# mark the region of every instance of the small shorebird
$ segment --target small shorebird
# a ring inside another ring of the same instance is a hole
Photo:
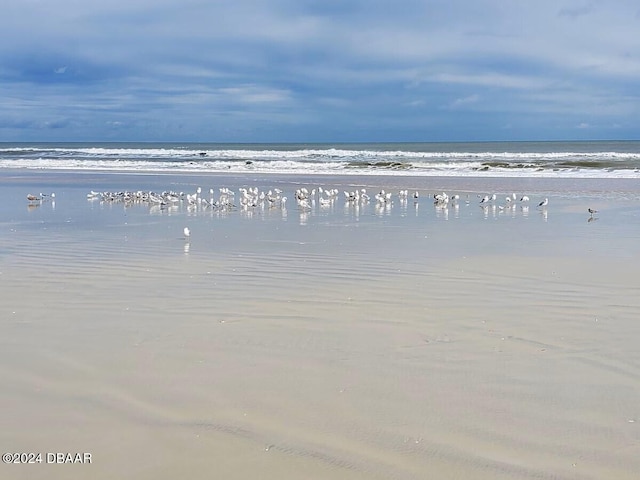
[[[549,203],[548,198],[546,198],[538,204],[538,207],[546,207],[548,204]]]
[[[27,196],[27,200],[31,202],[40,201],[42,200],[42,198],[32,194],[28,194]]]
[[[598,213],[598,211],[594,209],[590,208],[588,208],[588,211],[590,214],[592,216],[597,213]]]
[[[188,227],[184,227],[183,231],[185,240],[188,240],[190,237],[190,229]]]

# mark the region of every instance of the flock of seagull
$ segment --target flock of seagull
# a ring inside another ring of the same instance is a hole
[[[155,206],[161,210],[185,206],[189,209],[228,211],[238,209],[245,210],[275,208],[286,210],[287,198],[279,187],[261,191],[258,187],[240,188],[236,191],[223,187],[216,190],[210,188],[207,193],[199,186],[195,191],[189,193],[170,190],[159,193],[145,190],[129,191],[90,191],[87,195],[87,200],[111,203],[144,204]],[[377,208],[389,209],[397,198],[401,205],[407,204],[410,198],[417,205],[421,194],[417,191],[400,190],[395,194],[383,189],[370,196],[365,187],[342,192],[345,206],[358,206],[374,203]],[[340,191],[336,188],[320,187],[314,188],[300,187],[295,190],[294,197],[297,208],[303,212],[312,211],[317,205],[321,208],[334,206],[340,196]],[[518,204],[527,210],[530,200],[527,195],[520,196],[519,200],[515,193],[499,199],[496,193],[490,195],[478,196],[478,204],[484,208],[491,206],[495,209],[504,210],[509,209]],[[459,194],[433,193],[433,203],[437,208],[457,207],[462,200]],[[538,203],[538,208],[545,209],[549,203],[548,197]],[[30,201],[39,201],[42,197],[28,195]],[[467,195],[464,203],[468,205],[472,203],[471,195]],[[594,214],[596,210],[589,209],[589,213]]]
[[[168,190],[159,193],[145,190],[127,191],[90,191],[86,196],[89,201],[98,201],[106,203],[122,203],[126,206],[142,204],[164,210],[178,209],[184,206],[191,212],[210,210],[214,211],[227,212],[235,210],[252,211],[256,209],[279,209],[286,213],[287,198],[281,189],[275,188],[261,191],[258,187],[246,188],[239,188],[237,192],[225,187],[215,190],[211,187],[206,194],[200,186],[190,193]],[[401,206],[406,206],[411,198],[416,208],[421,197],[418,191],[399,190],[395,195],[383,189],[370,196],[365,187],[349,191],[343,191],[344,204],[345,208],[356,208],[373,203],[378,211],[389,210],[397,197]],[[305,215],[317,207],[322,208],[333,207],[341,196],[339,189],[319,187],[315,188],[300,187],[295,190],[294,199],[301,215]],[[528,212],[530,199],[526,194],[518,197],[515,193],[499,198],[496,193],[484,195],[477,195],[477,203],[487,214],[488,209],[503,211],[515,208],[518,203],[524,213]],[[436,209],[448,210],[449,205],[456,210],[462,200],[467,206],[473,203],[472,196],[468,193],[463,201],[459,194],[433,193],[432,200]],[[27,199],[31,205],[38,205],[48,199],[55,200],[55,193],[45,194],[38,195],[28,194]],[[545,198],[536,205],[546,217],[546,209],[549,204],[549,199]],[[189,227],[183,227],[184,240],[189,241],[191,234]],[[596,210],[588,207],[589,221],[595,220]]]
[[[248,188],[239,188],[237,200],[235,191],[225,187],[219,188],[217,197],[214,188],[209,189],[209,195],[204,194],[200,186],[192,193],[165,191],[159,193],[144,190],[130,191],[90,191],[87,195],[87,200],[111,203],[121,202],[128,205],[139,203],[156,205],[162,209],[185,204],[189,207],[196,208],[223,210],[265,208],[264,207],[286,209],[287,197],[282,195],[282,190],[277,188],[261,192],[258,187]],[[339,190],[335,188],[328,189],[322,187],[312,188],[300,187],[295,190],[295,202],[301,211],[311,211],[317,204],[321,207],[333,206],[339,196]],[[523,195],[518,199],[515,193],[504,197],[504,203],[499,203],[497,194],[478,196],[480,206],[485,207],[491,205],[503,211],[518,203],[527,208],[530,201],[528,195]],[[369,204],[372,200],[364,187],[350,191],[343,191],[346,206]],[[445,192],[433,194],[433,202],[436,207],[458,206],[461,197],[457,194],[450,195]],[[393,194],[383,189],[374,195],[373,199],[378,207],[391,206],[394,198]],[[38,195],[28,194],[26,198],[32,204],[38,204],[48,199],[55,200],[55,193],[42,193]],[[421,196],[416,190],[411,194],[406,190],[398,190],[397,197],[402,205],[411,197],[416,204]],[[536,205],[543,210],[549,205],[549,199],[545,198]],[[592,218],[598,211],[589,207],[588,212]],[[468,194],[465,201],[467,205],[472,203]]]
[[[179,204],[223,209],[238,208],[275,207],[286,208],[287,197],[282,195],[282,190],[276,188],[261,192],[258,187],[248,188],[239,188],[237,197],[235,191],[225,187],[218,189],[219,194],[212,188],[208,190],[209,195],[204,194],[202,188],[198,187],[193,193],[178,192],[170,190],[159,193],[144,190],[130,191],[105,192],[91,191],[87,195],[87,200],[99,200],[105,202],[142,203],[155,204],[164,207]],[[339,190],[335,188],[329,189],[321,187],[309,189],[304,186],[295,190],[295,200],[300,209],[310,209],[316,204],[326,206],[334,203],[339,196]],[[372,201],[380,205],[391,204],[394,199],[393,193],[382,190],[370,197],[365,187],[350,191],[343,191],[345,204],[366,204]],[[449,195],[444,192],[433,194],[433,203],[437,206],[444,206],[460,202],[459,194]],[[397,197],[401,203],[411,198],[416,203],[420,197],[418,190],[410,194],[408,190],[398,190]],[[480,206],[499,204],[497,194],[478,196]],[[506,208],[518,202],[516,193],[504,197],[505,204],[498,205]],[[26,197],[30,201],[41,201],[47,194],[34,195],[30,194]],[[530,200],[526,194],[519,198],[519,203],[526,205]],[[541,209],[549,204],[548,198],[544,198],[538,205]],[[470,196],[467,195],[465,202],[471,204]],[[55,193],[49,195],[55,198]]]
[[[156,207],[161,210],[178,208],[184,206],[191,211],[203,210],[222,211],[265,209],[279,209],[286,212],[287,198],[279,188],[261,190],[257,187],[241,188],[236,191],[223,186],[217,190],[210,188],[207,195],[200,186],[192,192],[178,192],[171,190],[157,192],[144,190],[126,191],[90,191],[87,195],[88,200],[109,203],[122,203],[126,205],[143,204]],[[418,191],[399,190],[395,195],[383,189],[370,196],[365,187],[349,191],[343,190],[344,207],[368,205],[373,202],[378,209],[389,209],[397,198],[401,205],[406,206],[410,198],[416,206],[421,197]],[[321,186],[314,188],[300,187],[295,190],[294,199],[298,209],[303,213],[311,211],[318,206],[322,208],[334,206],[341,195],[337,188],[326,188]],[[524,212],[528,211],[530,200],[526,194],[519,197],[514,193],[499,198],[496,193],[478,196],[478,205],[485,209],[489,207],[496,210],[509,210],[519,204]],[[433,203],[436,208],[445,209],[451,206],[456,209],[462,201],[469,206],[473,201],[469,193],[463,201],[459,194],[433,193]],[[32,204],[38,204],[48,199],[55,200],[55,193],[27,194],[27,200]],[[544,198],[536,206],[545,213],[549,202],[549,198]],[[597,212],[594,208],[588,208],[591,220]],[[185,228],[185,238],[190,236]]]
[[[130,191],[106,192],[91,191],[87,195],[87,200],[98,200],[104,202],[121,202],[126,204],[143,203],[165,207],[180,204],[205,208],[222,209],[269,207],[286,208],[287,197],[282,195],[282,190],[276,188],[261,192],[258,187],[238,189],[238,193],[226,187],[220,188],[218,196],[213,188],[209,189],[209,195],[204,194],[202,188],[198,187],[193,193],[166,191],[159,193],[144,190]],[[301,210],[312,209],[315,205],[324,206],[333,205],[340,196],[340,191],[335,188],[329,189],[321,187],[309,189],[305,187],[296,188],[294,196],[297,205]],[[367,204],[373,201],[378,205],[391,205],[395,197],[393,193],[382,189],[371,197],[364,187],[350,191],[343,191],[345,205]],[[437,206],[445,206],[459,203],[461,197],[457,194],[452,195],[442,192],[433,195],[433,203]],[[401,203],[407,202],[411,197],[415,204],[421,196],[417,190],[411,194],[408,190],[399,190],[396,196]],[[497,205],[497,194],[478,196],[480,206]],[[504,197],[506,204],[498,206],[506,208],[516,203],[516,193]],[[30,201],[40,201],[44,193],[40,197],[29,194],[26,198]],[[518,201],[524,205],[529,203],[529,197],[523,194]],[[546,207],[550,201],[546,198],[539,203],[537,207]],[[467,194],[466,205],[472,202]]]

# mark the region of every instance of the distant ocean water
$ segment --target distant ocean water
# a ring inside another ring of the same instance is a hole
[[[201,172],[321,174],[328,175],[360,174],[430,176],[604,178],[640,178],[640,141],[594,141],[590,142],[485,142],[463,143],[372,143],[350,144],[230,144],[208,143],[0,143],[0,169],[76,170],[138,172]]]

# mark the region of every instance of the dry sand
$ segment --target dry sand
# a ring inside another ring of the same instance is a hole
[[[25,175],[2,183],[5,207],[0,216],[0,447],[3,452],[91,452],[90,465],[0,465],[1,478],[85,478],[442,479],[635,479],[640,469],[640,282],[636,273],[640,253],[637,191],[585,182],[571,189],[549,183],[526,183],[533,201],[550,195],[547,214],[532,205],[528,211],[478,208],[476,180],[466,181],[460,208],[436,209],[425,195],[456,184],[452,179],[422,189],[421,201],[378,211],[370,204],[357,212],[340,201],[332,208],[301,213],[290,198],[287,211],[213,213],[198,211],[157,212],[145,206],[102,205],[86,201],[85,193],[101,186],[116,189],[146,182],[156,189],[241,183],[247,179],[173,177]],[[56,189],[56,201],[27,208],[26,193]],[[486,191],[508,192],[523,186],[495,179]],[[291,197],[299,179],[279,178],[277,183]],[[394,188],[389,179],[367,179],[366,186]],[[585,211],[589,206],[601,210],[594,222]],[[181,236],[185,224],[193,231],[188,244]],[[357,186],[363,179],[350,178],[339,181]]]

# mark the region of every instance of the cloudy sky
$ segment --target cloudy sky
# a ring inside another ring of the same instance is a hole
[[[435,141],[603,139],[640,139],[640,4],[635,0],[110,0],[11,0],[3,2],[0,20],[0,141],[204,141],[227,142]]]

